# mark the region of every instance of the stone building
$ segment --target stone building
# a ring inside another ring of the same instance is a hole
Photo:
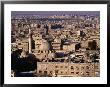
[[[91,41],[95,40],[98,48],[100,48],[100,35],[92,35],[91,37],[90,35],[89,41]]]
[[[22,49],[26,51],[28,51],[28,42],[20,42],[22,43],[18,43],[18,49]]]
[[[75,47],[76,43],[65,43],[63,46],[63,50],[66,51],[75,51]]]
[[[53,42],[52,43],[53,50],[57,50],[55,51],[60,50],[61,50],[61,39],[59,38],[55,38]]]
[[[99,64],[97,63],[68,63],[70,62],[66,63],[54,62],[43,62],[45,63],[38,62],[37,65],[37,72],[38,74],[42,74],[46,73],[47,75],[61,77],[69,76],[76,77],[93,77],[100,76],[100,72],[98,71],[100,71]]]
[[[11,43],[11,51],[16,51],[18,48],[16,44],[17,43]]]
[[[55,55],[54,51],[50,50],[50,45],[47,40],[43,39],[42,36],[43,35],[40,35],[34,38],[35,40],[35,48],[34,52],[33,52],[36,57],[41,60],[45,60],[50,59],[55,57]]]

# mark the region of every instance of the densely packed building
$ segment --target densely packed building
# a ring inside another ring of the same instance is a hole
[[[25,16],[12,16],[11,23],[11,48],[12,54],[17,50],[21,49],[21,51],[18,58],[26,59],[29,55],[30,54],[34,55],[34,57],[37,61],[34,76],[39,77],[37,76],[41,76],[60,77],[58,76],[66,77],[70,76],[81,77],[99,77],[100,75],[100,20],[99,16],[81,15],[70,15],[66,16],[62,15],[55,15],[47,17],[33,17],[33,15],[29,16],[30,17],[23,15]]]

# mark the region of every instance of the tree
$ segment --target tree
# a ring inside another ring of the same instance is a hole
[[[97,48],[97,44],[95,40],[93,40],[93,41],[88,43],[88,47],[92,50],[96,50]]]
[[[32,71],[36,69],[37,67],[37,60],[35,56],[36,55],[30,54],[29,53],[27,58],[19,58],[20,54],[19,50],[16,51],[11,54],[11,69],[15,71],[20,72]]]

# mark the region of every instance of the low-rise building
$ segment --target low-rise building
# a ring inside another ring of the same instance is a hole
[[[100,70],[99,63],[68,63],[70,62],[66,63],[54,62],[43,62],[45,63],[38,62],[37,65],[37,72],[38,74],[42,73],[40,74],[46,73],[48,75],[55,76],[53,75],[58,76],[62,76],[60,77],[65,76],[81,77],[93,77],[100,76],[100,71],[99,73]]]

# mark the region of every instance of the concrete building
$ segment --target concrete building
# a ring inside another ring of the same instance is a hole
[[[45,60],[54,58],[55,56],[55,55],[54,51],[50,50],[50,45],[47,40],[43,39],[42,36],[43,35],[39,35],[33,39],[35,39],[35,48],[34,52],[33,52],[36,57],[41,60]]]
[[[11,50],[12,52],[19,49],[23,49],[20,55],[20,58],[27,58],[27,55],[30,54],[35,55],[34,58],[36,57],[37,62],[36,72],[39,77],[40,73],[42,77],[43,74],[45,78],[46,74],[47,75],[55,77],[57,76],[62,77],[70,76],[77,77],[99,77],[100,75],[100,22],[99,17],[91,16],[87,14],[88,15],[78,15],[80,14],[74,15],[65,15],[67,14],[61,15],[55,15],[57,14],[50,16],[43,16],[37,15],[39,16],[34,16],[32,15],[23,17],[21,16],[17,16],[13,19],[12,17],[11,27],[12,25],[11,34]]]
[[[63,50],[66,51],[75,51],[75,49],[76,43],[72,43],[68,44],[70,43],[65,43],[63,46]]]
[[[52,43],[53,50],[57,50],[55,51],[60,50],[61,50],[61,39],[59,38],[55,38],[53,42]]]
[[[22,49],[26,51],[29,51],[29,45],[28,41],[24,41],[20,40],[22,41],[18,40],[16,43],[16,44],[18,48],[18,49]]]
[[[55,62],[57,63],[52,62],[54,63],[47,62],[43,63],[39,62],[37,64],[37,72],[38,74],[42,74],[46,73],[47,75],[54,76],[54,75],[58,77],[72,76],[73,77],[93,77],[100,76],[100,72],[99,74],[100,68],[98,67],[100,67],[98,63],[61,63],[57,62],[59,63]]]

